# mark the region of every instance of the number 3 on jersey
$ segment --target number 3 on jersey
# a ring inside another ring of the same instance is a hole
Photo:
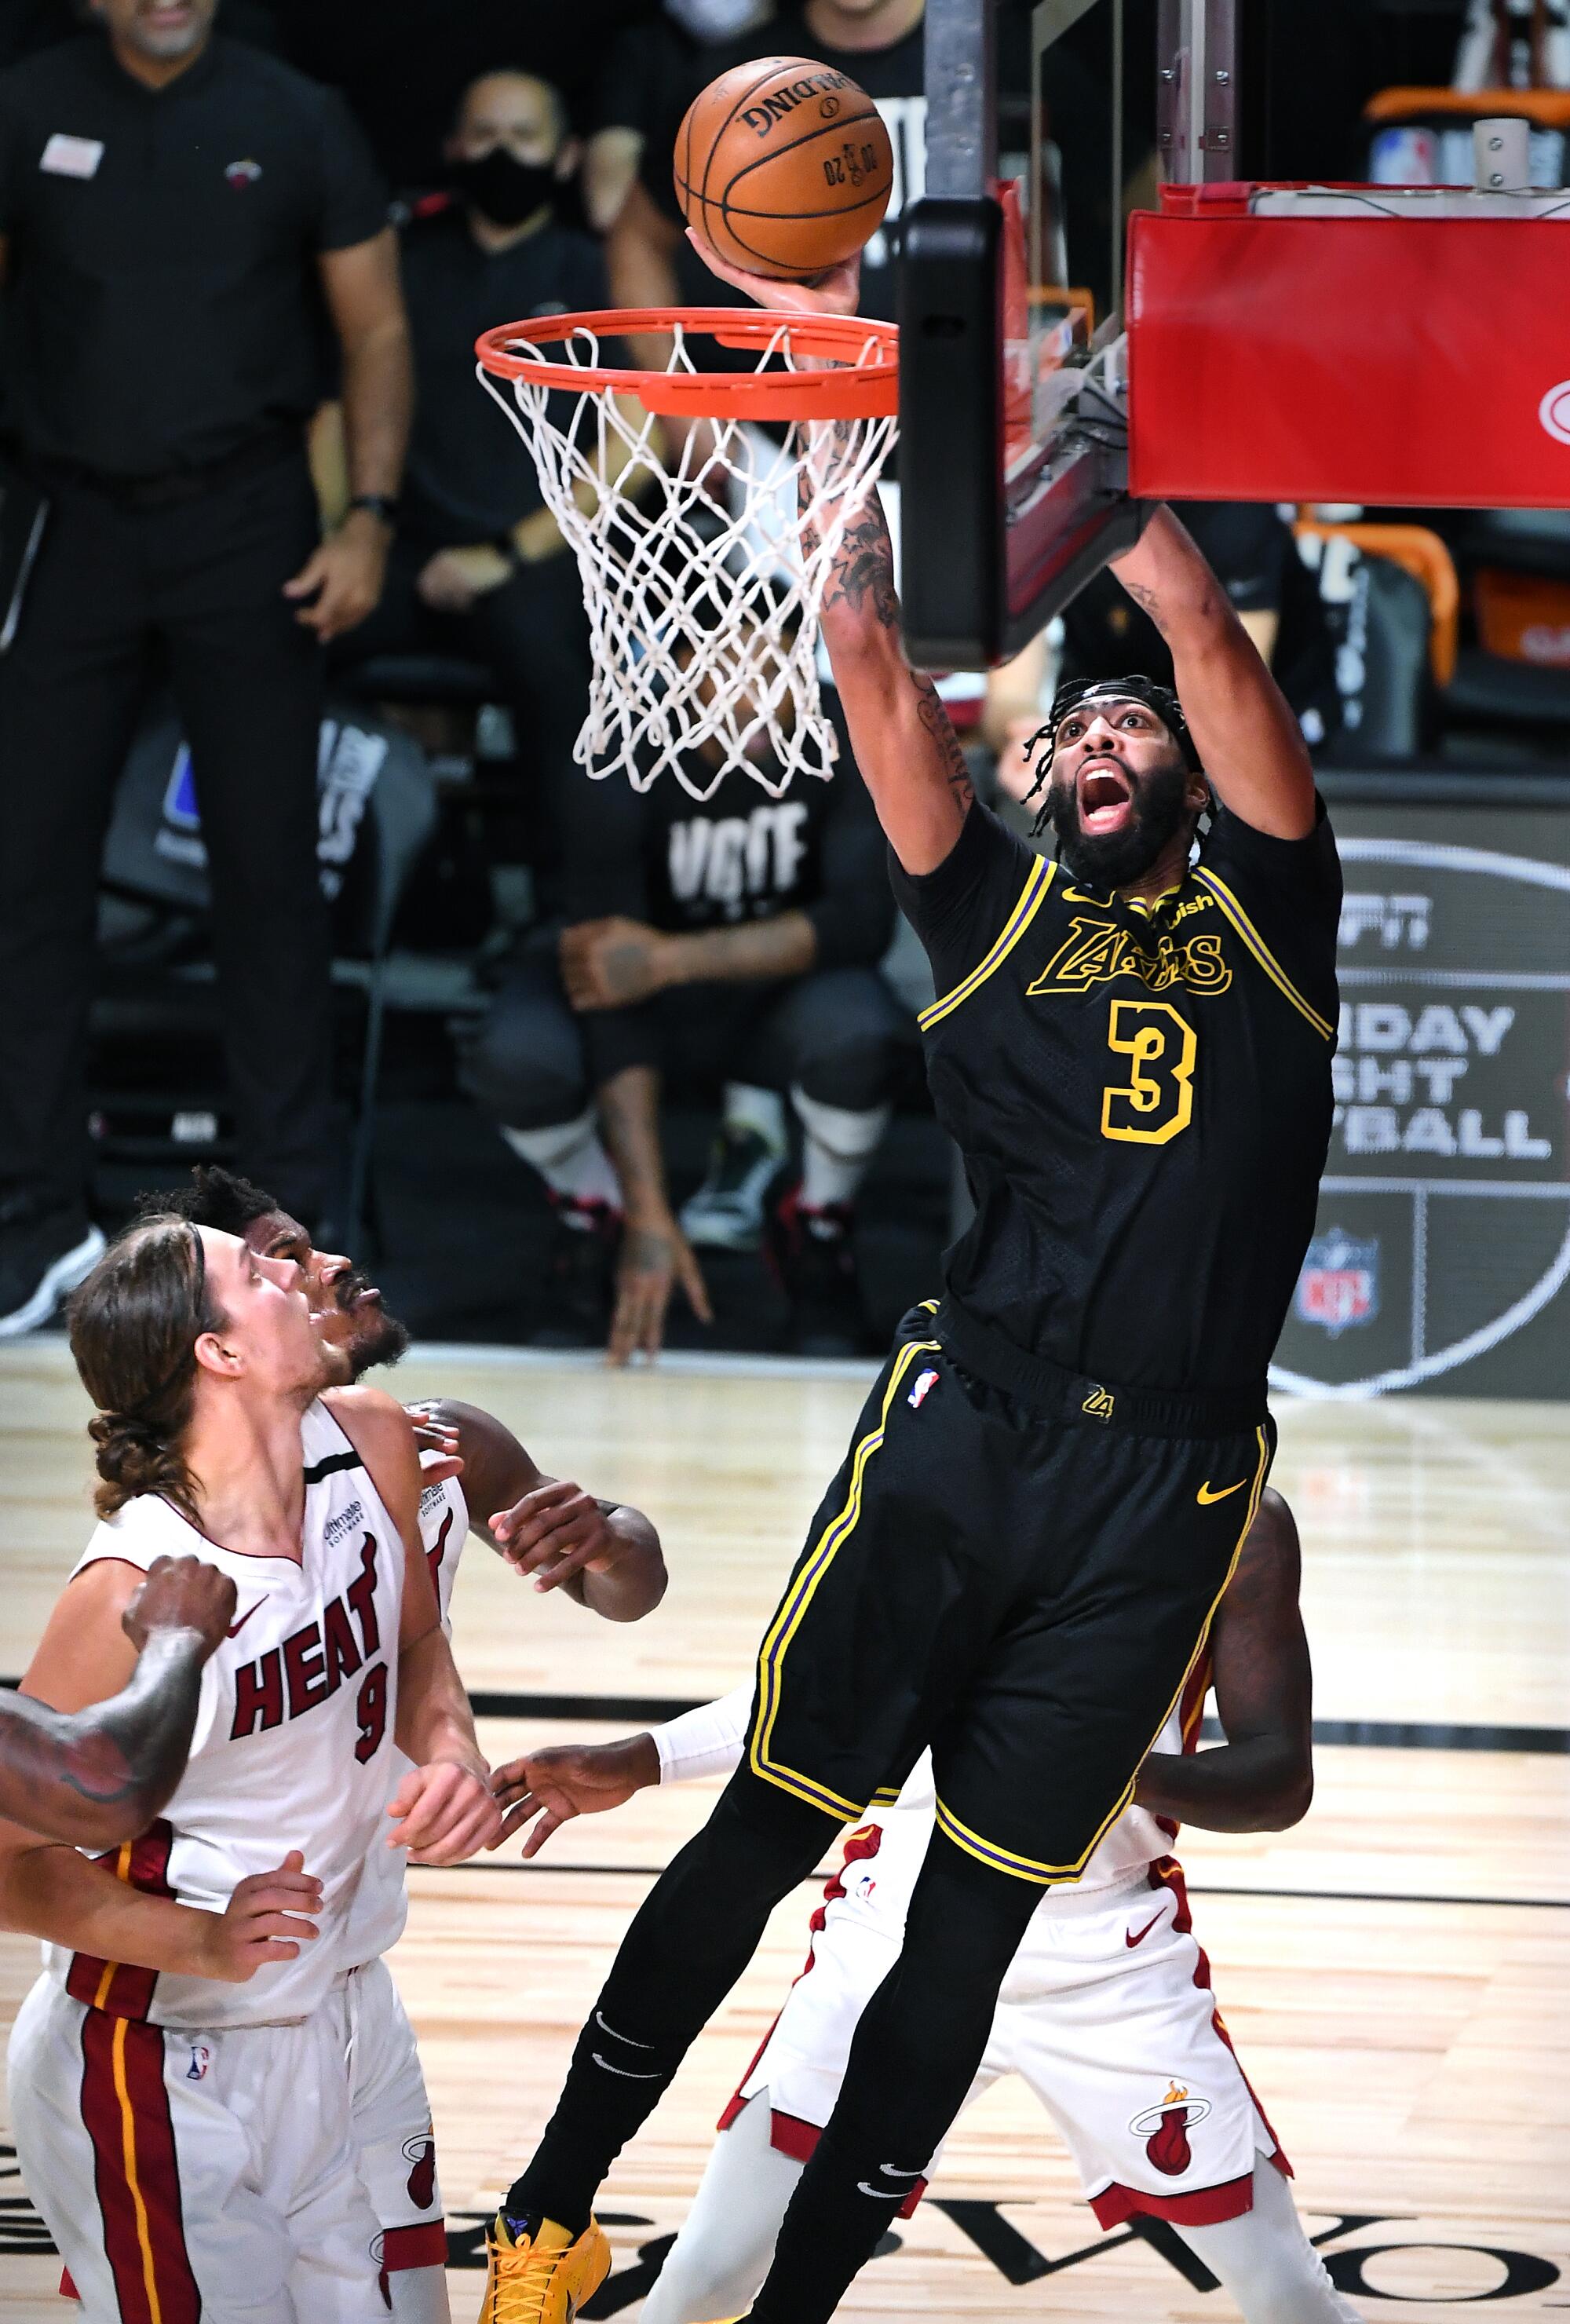
[[[1100,1125],[1104,1137],[1116,1141],[1156,1145],[1168,1143],[1189,1125],[1193,1111],[1193,1080],[1197,1057],[1197,1033],[1171,1004],[1161,1001],[1119,1000],[1111,1002],[1107,1037],[1110,1048],[1131,1061],[1128,1080],[1106,1087]]]

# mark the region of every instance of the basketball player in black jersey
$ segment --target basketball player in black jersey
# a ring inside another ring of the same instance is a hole
[[[558,2109],[497,2223],[486,2314],[505,2319],[511,2285],[537,2293],[545,2324],[572,2316],[601,2261],[589,2208],[598,2183],[751,1954],[774,1901],[816,1862],[831,1827],[894,1795],[924,1743],[934,1754],[938,1825],[911,1905],[904,1953],[862,2017],[840,2101],[786,2215],[753,2324],[814,2324],[826,2318],[926,2166],[981,2057],[999,1983],[1043,1886],[1075,1877],[1116,1815],[1185,1680],[1256,1509],[1272,1454],[1265,1370],[1306,1247],[1330,1127],[1340,871],[1296,722],[1205,561],[1170,512],[1156,508],[1116,571],[1171,644],[1178,695],[1137,678],[1061,695],[1037,743],[1057,860],[1038,857],[977,802],[936,691],[904,659],[887,535],[875,494],[849,512],[822,619],[857,759],[891,844],[895,893],[932,957],[939,996],[923,1020],[937,1111],[963,1152],[977,1216],[945,1261],[945,1297],[908,1317],[761,1646],[747,1764],[638,1914],[576,2052]],[[729,274],[764,304],[854,311],[853,266],[813,290]]]

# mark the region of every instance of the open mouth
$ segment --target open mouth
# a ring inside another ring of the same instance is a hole
[[[1088,761],[1079,770],[1078,782],[1079,816],[1082,828],[1088,834],[1099,835],[1119,830],[1132,819],[1134,809],[1133,788],[1128,778],[1116,762],[1107,758]]]

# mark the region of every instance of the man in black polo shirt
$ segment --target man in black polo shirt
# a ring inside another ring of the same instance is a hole
[[[92,971],[94,895],[109,802],[151,668],[166,668],[189,741],[214,890],[213,931],[241,1156],[304,1219],[320,1218],[331,1189],[329,926],[315,873],[321,641],[363,618],[378,595],[409,421],[408,345],[382,189],[341,101],[267,55],[211,34],[216,0],[98,0],[107,26],[0,74],[0,263],[5,273],[5,421],[15,461],[47,508],[14,643],[0,663],[0,1335],[40,1323],[103,1247],[87,1214],[83,1056]],[[303,427],[323,395],[323,303],[339,341],[353,500],[343,527],[324,542],[305,455]]]
[[[604,2259],[590,2214],[598,2185],[749,1959],[776,1901],[817,1861],[825,1833],[902,1784],[924,1744],[932,1749],[937,1823],[910,1905],[903,1952],[860,2020],[840,2097],[789,2206],[750,2324],[823,2324],[931,2162],[981,2061],[1000,1984],[1044,1887],[1075,1882],[1132,1794],[1138,1767],[1182,1694],[1256,1511],[1272,1454],[1266,1371],[1308,1241],[1331,1121],[1340,868],[1298,724],[1213,574],[1170,510],[1154,509],[1115,569],[1171,645],[1178,692],[1131,676],[1065,690],[1040,737],[1057,858],[1041,858],[978,803],[932,682],[905,662],[888,534],[875,490],[847,509],[821,620],[858,761],[890,845],[895,895],[928,950],[939,997],[921,1017],[937,1113],[962,1152],[977,1214],[944,1261],[944,1296],[908,1315],[761,1644],[747,1757],[703,1830],[671,1864],[629,1930],[535,2158],[504,2199],[491,2252],[495,2324],[515,2289],[549,2316],[557,2284],[586,2297]],[[762,305],[854,313],[854,263],[811,290],[723,271]]]
[[[578,159],[559,93],[536,76],[509,70],[483,75],[464,94],[447,152],[456,197],[416,217],[404,236],[403,270],[418,390],[407,480],[385,593],[377,612],[343,643],[344,659],[423,650],[474,656],[492,667],[514,715],[519,751],[553,792],[573,775],[572,749],[586,710],[590,637],[579,577],[555,520],[542,501],[537,468],[518,431],[475,381],[474,342],[482,331],[504,323],[610,305],[599,244],[556,220],[554,200]]]

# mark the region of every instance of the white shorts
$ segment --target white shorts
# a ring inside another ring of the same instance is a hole
[[[87,2007],[46,1975],[26,1997],[10,2037],[8,2071],[11,2116],[23,2180],[50,2230],[89,2324],[292,2324],[331,2317],[336,2324],[386,2324],[376,2221],[356,2172],[344,2064],[349,2014],[343,1987],[300,2023],[215,2030],[162,2028]]]
[[[388,2273],[446,2264],[446,2241],[431,2114],[414,2034],[387,1963],[379,1959],[351,1973],[346,1986],[349,2015],[349,2078],[353,2134],[359,2175],[382,2232],[381,2256]]]
[[[1237,2061],[1211,1994],[1209,1964],[1192,1933],[1180,1868],[1171,1858],[1089,1895],[1054,1889],[1051,1912],[1037,1914],[1003,1987],[987,2048],[966,2104],[1006,2074],[1019,2074],[1052,2116],[1070,2149],[1087,2197],[1104,2228],[1143,2212],[1189,2226],[1213,2225],[1250,2209],[1256,2153],[1291,2172]],[[775,2147],[804,2159],[834,2107],[858,2019],[898,1953],[903,1920],[876,1904],[876,1859],[847,1864],[814,1932],[811,1960],[724,2116],[723,2129],[750,2097],[768,2091]]]

